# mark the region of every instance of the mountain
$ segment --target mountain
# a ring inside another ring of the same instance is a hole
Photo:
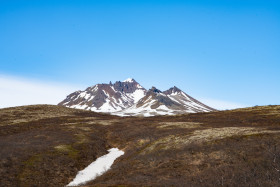
[[[196,100],[182,91],[178,87],[173,87],[163,92],[153,86],[150,90],[148,90],[145,96],[132,106],[128,108],[118,112],[115,114],[124,116],[131,115],[141,115],[145,116],[164,115],[172,115],[176,114],[189,113],[206,112],[215,111],[215,109],[209,107],[202,103]]]
[[[118,81],[113,84],[111,82],[108,84],[98,84],[88,88],[83,91],[77,91],[67,96],[68,97],[57,105],[59,105],[72,108],[83,109],[99,112],[104,112],[122,116],[133,116],[138,115],[143,116],[166,115],[170,115],[186,113],[209,112],[215,110],[191,97],[175,86],[163,92],[154,87],[148,90],[144,88],[137,82],[134,79],[130,78],[123,81]]]
[[[108,84],[98,84],[88,88],[83,91],[77,91],[67,96],[67,98],[58,104],[64,106],[72,108],[83,109],[89,110],[97,112],[113,112],[120,111],[127,108],[131,106],[135,103],[139,101],[145,95],[146,91],[142,86],[133,79],[129,78],[122,82],[118,81],[113,84],[111,82]]]

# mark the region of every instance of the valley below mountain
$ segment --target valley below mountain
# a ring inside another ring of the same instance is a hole
[[[280,168],[280,106],[263,106],[223,111],[214,111],[150,117],[139,117],[131,116],[123,117],[101,113],[97,113],[89,110],[80,110],[67,107],[51,105],[34,105],[0,109],[0,173],[1,179],[0,186],[65,186],[73,180],[79,171],[84,169],[93,162],[104,155],[108,155],[108,149],[117,148],[125,153],[116,159],[109,170],[101,175],[81,186],[279,186]],[[141,102],[147,101],[149,96],[147,95]],[[160,92],[152,89],[151,93]]]

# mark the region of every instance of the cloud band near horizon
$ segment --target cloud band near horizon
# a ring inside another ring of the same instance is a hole
[[[47,82],[28,79],[13,76],[5,75],[0,75],[0,108],[12,107],[25,105],[44,104],[51,104],[56,105],[61,101],[66,98],[66,96],[73,92],[83,88],[83,86],[71,85],[61,83]],[[228,101],[224,101],[216,99],[204,98],[198,98],[198,100],[209,106],[219,110],[231,109],[238,108],[242,108],[247,105]]]

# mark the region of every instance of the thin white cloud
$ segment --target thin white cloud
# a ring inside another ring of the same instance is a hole
[[[16,77],[4,75],[0,75],[0,108],[11,107],[16,106],[36,104],[56,104],[65,99],[67,95],[79,89],[78,86],[60,84],[49,82],[44,82]]]
[[[207,105],[213,108],[220,110],[234,109],[238,108],[242,108],[249,107],[249,106],[244,104],[238,103],[227,101],[213,99],[205,98],[202,98],[198,99],[198,100]]]
[[[16,106],[38,104],[56,104],[65,99],[67,95],[73,92],[84,88],[81,86],[61,84],[50,82],[42,82],[34,80],[11,76],[4,75],[0,75],[0,108],[11,107]],[[247,105],[243,104],[226,101],[219,100],[206,98],[198,98],[198,100],[207,105],[211,107],[215,108],[219,110],[231,109],[248,107]]]

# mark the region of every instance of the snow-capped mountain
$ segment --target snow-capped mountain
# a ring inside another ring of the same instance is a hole
[[[171,115],[178,114],[187,113],[208,112],[216,110],[200,102],[191,97],[176,87],[173,87],[166,91],[162,92],[158,89],[153,87],[149,90],[148,90],[145,96],[132,106],[128,108],[116,113],[118,115],[124,115],[122,116],[131,115],[153,116],[156,115]]]
[[[77,91],[67,96],[67,98],[57,105],[60,105],[73,108],[90,110],[98,112],[113,112],[120,111],[129,107],[138,102],[145,95],[146,91],[142,86],[133,79],[130,78],[122,82],[118,81],[113,84],[111,82],[108,84],[98,84],[94,86],[90,87],[83,91]]]
[[[138,115],[142,116],[169,115],[185,113],[207,112],[216,110],[196,100],[182,91],[178,87],[173,87],[163,92],[154,87],[153,87],[148,91],[133,79],[130,78],[123,81],[118,81],[113,84],[111,82],[108,84],[100,84],[90,87],[83,91],[77,91],[67,96],[67,98],[58,104],[60,105],[73,108],[91,110],[97,112],[105,112],[122,116],[134,116]]]

